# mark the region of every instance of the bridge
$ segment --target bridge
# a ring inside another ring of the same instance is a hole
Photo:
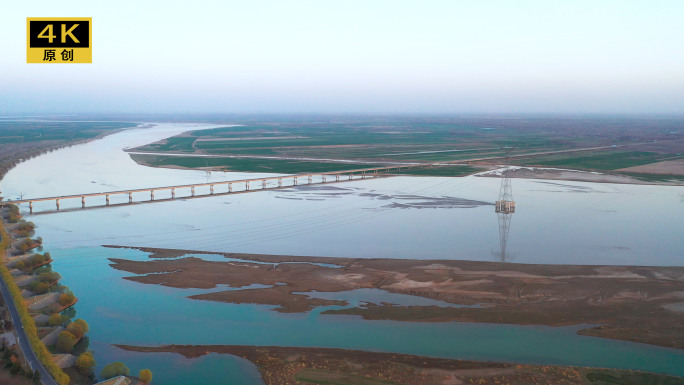
[[[60,210],[60,201],[75,199],[81,199],[81,208],[86,208],[86,198],[104,197],[104,203],[93,207],[104,207],[112,205],[110,197],[122,195],[128,195],[128,200],[115,205],[149,202],[160,202],[172,200],[204,197],[285,188],[299,185],[301,180],[306,180],[306,184],[317,184],[347,181],[356,179],[377,178],[379,173],[385,173],[395,171],[458,165],[468,165],[476,163],[487,163],[495,160],[552,154],[587,151],[627,146],[625,145],[607,146],[548,151],[500,156],[493,156],[459,160],[424,163],[415,163],[331,172],[297,174],[260,178],[168,186],[124,190],[48,197],[22,199],[10,201],[0,201],[0,205],[7,204],[28,204],[30,213],[33,213],[33,206],[34,202],[55,201],[56,210]],[[140,195],[140,193],[149,193],[149,200],[134,201],[134,194]],[[166,192],[170,192],[170,196],[160,199],[159,194],[155,200],[155,192]],[[208,193],[196,195],[196,189],[208,187]],[[176,190],[189,190],[189,195],[177,196]],[[224,191],[216,191],[219,187],[224,187]],[[327,181],[329,177],[335,180]],[[259,188],[253,188],[256,184]]]
[[[95,203],[95,207],[103,207],[110,206],[114,197],[124,195],[124,204],[148,202],[160,202],[179,199],[195,198],[285,188],[296,186],[302,184],[311,185],[371,178],[377,178],[380,173],[413,169],[466,164],[471,162],[457,161],[450,162],[420,163],[339,171],[316,173],[308,173],[258,178],[212,182],[167,186],[123,190],[47,197],[31,198],[0,202],[0,204],[28,204],[30,213],[33,213],[34,202],[54,201],[56,209],[60,211],[60,202],[67,200],[80,199],[82,208],[86,208],[86,198],[104,197],[100,204]],[[141,193],[149,193],[149,199],[134,201],[134,193],[138,198]],[[208,193],[197,194],[198,188],[208,188]],[[167,197],[159,199],[159,192],[167,192]],[[186,194],[177,194],[177,190],[186,191]],[[157,192],[157,199],[154,198]],[[89,199],[91,204],[93,199]],[[128,198],[126,203],[125,196]]]

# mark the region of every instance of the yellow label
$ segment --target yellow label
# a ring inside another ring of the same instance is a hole
[[[92,63],[92,18],[59,18],[40,17],[36,18],[27,18],[27,63]]]

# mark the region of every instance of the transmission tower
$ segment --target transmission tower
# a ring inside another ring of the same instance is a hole
[[[512,215],[515,211],[515,201],[513,201],[510,173],[510,155],[514,147],[503,147],[505,155],[505,167],[502,169],[500,190],[498,199],[495,205],[495,212],[497,213],[499,229],[500,245],[500,253],[498,253],[501,262],[505,262],[507,257],[507,244],[510,225]]]

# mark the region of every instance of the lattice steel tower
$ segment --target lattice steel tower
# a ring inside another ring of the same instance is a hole
[[[514,147],[503,147],[502,149],[505,153],[505,165],[502,171],[501,178],[501,185],[498,199],[495,204],[495,212],[497,213],[499,229],[500,245],[500,252],[497,254],[502,262],[505,262],[507,257],[507,244],[510,225],[512,215],[515,211],[515,201],[513,201],[510,173],[510,155]]]

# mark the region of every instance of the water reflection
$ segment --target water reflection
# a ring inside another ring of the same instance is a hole
[[[501,212],[497,212],[498,226],[499,233],[500,251],[498,252],[494,252],[493,254],[498,257],[498,262],[505,262],[510,261],[511,256],[508,253],[507,248],[508,238],[512,216],[513,212],[505,213]]]

